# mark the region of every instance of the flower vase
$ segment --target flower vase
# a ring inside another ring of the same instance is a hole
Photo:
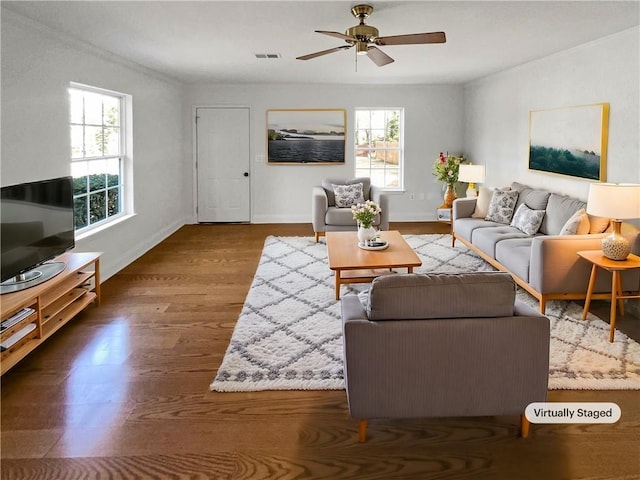
[[[377,234],[376,229],[371,226],[366,227],[360,224],[358,226],[357,234],[358,240],[361,245],[366,245],[366,243],[374,238]]]
[[[443,196],[444,202],[441,208],[452,208],[453,202],[457,197],[456,194],[454,187],[452,184],[446,184],[446,189]]]

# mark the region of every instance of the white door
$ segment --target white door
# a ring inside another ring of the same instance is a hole
[[[197,222],[250,222],[250,122],[249,107],[212,107],[210,108],[196,108],[197,188]]]

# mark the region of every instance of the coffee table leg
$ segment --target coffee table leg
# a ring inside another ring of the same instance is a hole
[[[339,300],[340,298],[341,277],[340,270],[335,270],[335,296],[336,300]]]

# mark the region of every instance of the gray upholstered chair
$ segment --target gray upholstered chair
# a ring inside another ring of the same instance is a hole
[[[373,281],[365,306],[357,295],[349,295],[342,297],[342,311],[344,342],[345,378],[350,415],[359,421],[359,441],[366,441],[367,419],[396,418],[520,415],[522,437],[528,436],[529,423],[524,414],[526,406],[532,402],[546,401],[549,369],[550,325],[548,318],[515,299],[515,283],[509,274],[500,271],[463,274],[400,274],[380,276]]]
[[[374,222],[374,226],[380,230],[389,230],[389,217],[388,198],[381,188],[371,185],[370,179],[365,177],[350,179],[331,178],[323,180],[322,185],[312,187],[312,223],[316,241],[328,231],[344,231],[355,230],[357,226],[350,209],[336,207],[333,185],[347,185],[359,183],[363,184],[364,199],[376,202],[381,207],[381,212]]]

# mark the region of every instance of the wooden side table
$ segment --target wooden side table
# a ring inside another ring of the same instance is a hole
[[[585,319],[589,310],[591,300],[597,276],[598,269],[601,268],[612,273],[611,299],[610,322],[610,332],[609,341],[614,342],[616,311],[616,306],[619,301],[621,315],[624,315],[624,310],[623,299],[634,298],[640,298],[640,292],[634,295],[623,295],[620,276],[620,272],[640,268],[640,257],[631,253],[626,260],[620,261],[612,260],[604,256],[601,250],[577,251],[579,256],[592,263],[592,268],[583,313],[583,320]]]
[[[449,234],[450,232],[451,236],[453,233],[452,208],[449,208],[442,206],[437,209],[437,221],[443,223],[449,224],[450,228]],[[454,241],[452,236],[452,246],[454,246]]]

